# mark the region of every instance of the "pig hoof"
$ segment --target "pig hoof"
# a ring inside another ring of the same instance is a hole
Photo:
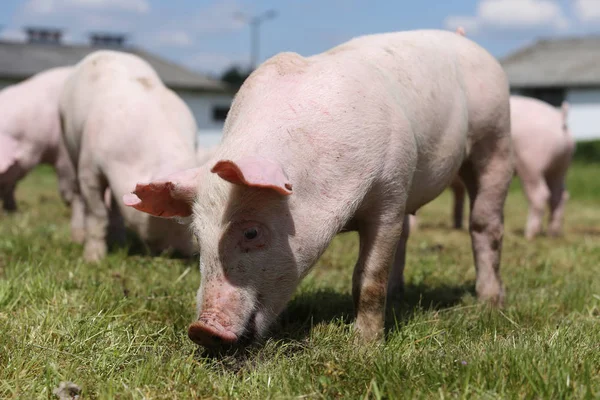
[[[17,211],[17,207],[16,203],[6,202],[5,202],[3,206],[4,211],[8,213],[12,213]]]
[[[358,343],[362,343],[379,342],[383,340],[384,336],[384,330],[382,324],[378,323],[370,324],[361,323],[358,319],[355,324],[355,326],[358,335],[356,339]]]
[[[495,285],[489,285],[482,289],[477,287],[478,299],[481,301],[489,304],[495,307],[499,308],[503,307],[505,294],[504,290],[501,286]]]
[[[71,233],[71,238],[74,243],[79,244],[83,244],[85,240],[85,233],[83,229],[73,229]]]
[[[99,262],[106,254],[106,247],[104,244],[100,244],[87,242],[85,246],[84,253],[84,259],[89,262]]]
[[[548,234],[550,237],[557,238],[563,236],[562,231],[559,229],[550,229],[548,232]]]

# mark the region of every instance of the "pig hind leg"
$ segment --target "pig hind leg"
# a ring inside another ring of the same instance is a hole
[[[525,230],[525,235],[526,239],[530,240],[534,238],[542,231],[542,227],[545,210],[550,198],[550,191],[543,176],[541,174],[536,176],[529,176],[522,180],[522,185],[529,203],[529,210]]]
[[[79,167],[79,182],[84,202],[85,212],[85,234],[84,257],[87,261],[96,262],[105,256],[107,251],[106,240],[109,221],[109,212],[104,200],[104,194],[107,187],[106,181],[100,172],[87,167]],[[83,160],[90,159],[87,157],[82,157]]]
[[[14,196],[16,186],[15,184],[11,184],[1,188],[1,193],[3,204],[3,209],[8,212],[13,212],[17,210],[17,204],[15,198],[15,194]]]
[[[402,299],[404,291],[404,272],[406,256],[406,247],[410,232],[412,228],[409,215],[406,215],[404,219],[402,231],[399,241],[397,245],[393,263],[389,276],[387,294],[387,305],[394,306],[398,305]]]
[[[562,234],[562,230],[565,208],[569,195],[565,188],[564,181],[564,173],[563,175],[552,178],[548,180],[548,184],[550,191],[549,205],[550,207],[550,216],[548,230],[549,235],[554,236],[559,236]]]
[[[500,263],[503,237],[504,221],[503,209],[509,186],[513,173],[509,129],[492,132],[483,139],[473,145],[471,156],[465,162],[461,168],[460,175],[470,197],[470,232],[476,270],[476,292],[480,300],[488,301],[494,305],[502,305],[504,297],[504,291],[500,275]]]
[[[394,255],[399,242],[401,242],[403,219],[401,215],[399,219],[394,217],[384,222],[383,220],[365,222],[359,225],[360,247],[359,259],[354,270],[353,279],[353,295],[355,308],[357,316],[356,323],[357,330],[364,340],[376,340],[383,337],[387,289],[390,271],[390,267],[394,261]],[[392,274],[397,281],[395,283],[401,285],[401,271]]]

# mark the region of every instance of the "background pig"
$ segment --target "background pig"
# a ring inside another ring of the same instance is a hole
[[[511,106],[512,136],[515,155],[516,172],[522,182],[522,186],[529,203],[529,214],[525,229],[526,239],[533,239],[541,230],[543,217],[547,204],[550,209],[548,233],[553,236],[561,234],[565,205],[569,195],[564,186],[566,175],[576,145],[568,128],[568,104],[564,102],[560,110],[540,100],[519,96],[511,96],[510,101]],[[451,185],[454,197],[454,228],[462,229],[465,190],[464,186],[457,177]]]
[[[565,178],[575,147],[575,143],[568,128],[568,106],[565,102],[561,110],[557,109],[546,103],[536,99],[518,96],[512,96],[510,100],[512,124],[512,135],[516,158],[516,171],[520,179],[529,203],[529,213],[524,235],[530,240],[540,232],[545,208],[548,204],[550,208],[550,219],[548,229],[549,234],[556,235],[561,234],[565,204],[568,198],[568,194],[565,188]]]
[[[60,93],[67,78],[72,71],[71,67],[50,69],[20,83],[8,87],[0,92],[0,192],[5,210],[14,211],[17,207],[14,196],[14,192],[18,181],[37,165],[43,163],[52,165],[57,172],[60,192],[64,201],[73,207],[72,226],[76,230],[83,226],[83,217],[81,203],[75,194],[75,172],[61,137],[61,128],[58,107]]]
[[[65,86],[60,104],[60,109],[64,125],[65,142],[77,169],[78,181],[85,206],[85,244],[84,257],[92,262],[101,259],[106,253],[106,235],[110,213],[103,200],[104,189],[110,188],[114,197],[121,198],[137,181],[148,181],[162,175],[183,169],[191,168],[196,165],[194,148],[196,129],[194,118],[185,104],[171,91],[165,87],[153,69],[144,61],[136,56],[112,51],[97,51],[80,62]],[[121,213],[125,226],[133,229],[152,250],[159,251],[172,248],[188,255],[194,251],[194,245],[188,228],[173,221],[152,217],[123,206],[121,201],[111,211]]]
[[[148,213],[168,217],[193,215],[193,228],[200,244],[201,283],[197,297],[199,319],[190,326],[188,334],[196,343],[211,346],[264,334],[336,233],[345,230],[359,230],[360,251],[353,278],[353,294],[357,315],[356,328],[366,341],[382,335],[386,294],[396,297],[402,290],[406,240],[408,235],[406,216],[441,194],[458,172],[466,184],[472,202],[471,231],[477,276],[476,290],[480,298],[500,305],[504,295],[499,273],[503,231],[503,206],[512,174],[508,84],[504,72],[495,59],[476,44],[456,33],[437,31],[417,31],[363,36],[307,59],[293,53],[282,53],[266,61],[246,80],[235,99],[225,125],[223,141],[206,165],[136,186],[134,193],[123,198],[126,204]]]

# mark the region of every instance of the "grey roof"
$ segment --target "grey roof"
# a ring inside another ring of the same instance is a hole
[[[102,48],[83,45],[70,45],[40,44],[21,42],[0,41],[0,78],[18,81],[50,68],[75,64],[89,54]],[[198,91],[223,92],[228,91],[228,86],[222,82],[189,70],[181,66],[140,49],[127,46],[122,48],[110,48],[115,50],[128,52],[139,56],[147,61],[157,72],[166,85],[173,89],[184,89]]]
[[[600,86],[600,36],[590,36],[586,37],[550,39],[540,40],[534,44],[519,50],[504,58],[501,62],[509,78],[510,83],[513,88],[584,87],[595,87]]]

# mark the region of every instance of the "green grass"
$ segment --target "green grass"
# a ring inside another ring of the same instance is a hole
[[[96,267],[81,261],[82,247],[69,243],[68,210],[59,202],[54,175],[41,167],[21,184],[18,193],[20,213],[0,216],[0,399],[54,398],[52,391],[62,381],[73,381],[83,388],[82,398],[154,399],[181,398],[235,398],[246,399],[285,398],[544,398],[600,398],[600,165],[577,164],[571,169],[568,185],[572,197],[567,209],[566,236],[560,239],[543,237],[530,244],[521,237],[527,206],[517,183],[513,184],[507,205],[502,273],[507,289],[507,307],[497,312],[477,303],[473,295],[474,273],[468,233],[450,231],[450,197],[448,192],[420,212],[420,228],[409,241],[406,302],[384,345],[359,347],[353,343],[352,328],[351,274],[357,253],[357,237],[353,234],[339,235],[299,289],[265,345],[253,347],[234,356],[210,358],[186,338],[187,325],[194,318],[194,297],[200,278],[196,263],[162,257],[128,256],[126,250],[118,250]]]

